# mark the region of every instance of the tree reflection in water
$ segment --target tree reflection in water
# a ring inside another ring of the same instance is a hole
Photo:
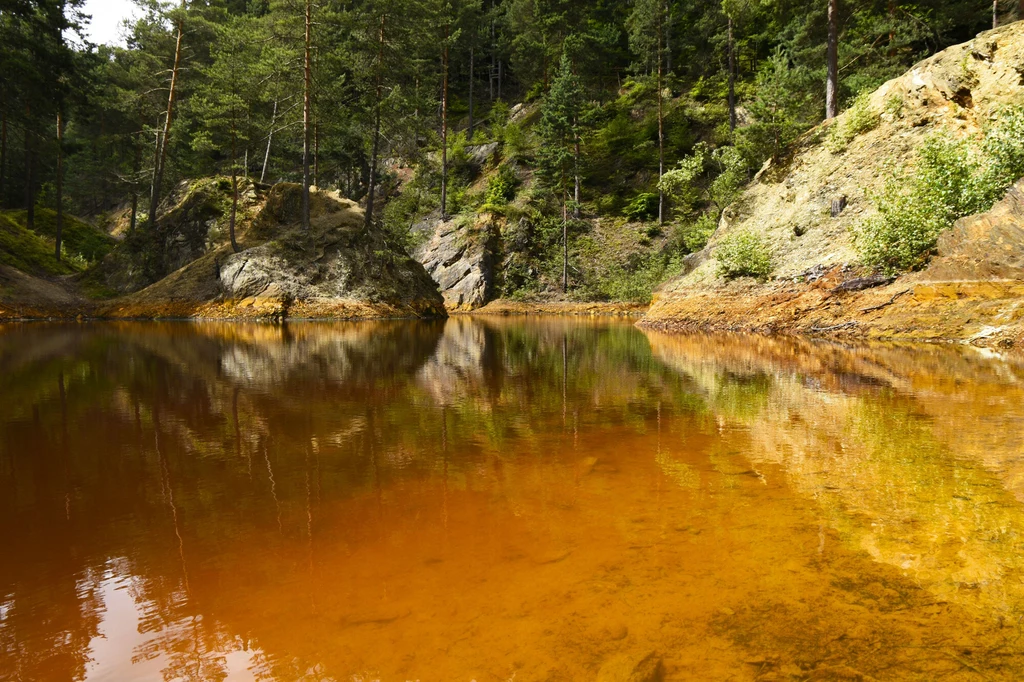
[[[1024,665],[1020,636],[1024,481],[1024,368],[1011,359],[985,357],[968,348],[850,347],[794,340],[645,334],[622,322],[456,318],[444,323],[393,322],[274,325],[160,323],[3,326],[0,334],[0,679],[301,679],[575,679],[595,676],[603,661],[621,651],[657,650],[672,679],[1019,678]]]

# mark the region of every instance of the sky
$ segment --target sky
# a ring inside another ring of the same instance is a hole
[[[136,15],[140,12],[136,5],[130,0],[86,0],[84,7],[84,14],[92,16],[92,20],[85,33],[91,41],[98,44],[124,45],[126,41],[121,37],[122,29],[122,20]]]

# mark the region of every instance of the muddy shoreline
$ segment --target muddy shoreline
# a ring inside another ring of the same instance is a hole
[[[449,316],[572,316],[629,318],[642,328],[670,332],[729,332],[839,339],[966,343],[980,347],[1006,349],[1024,347],[1024,280],[919,281],[910,276],[859,291],[842,290],[843,276],[837,269],[810,283],[782,281],[760,284],[751,281],[657,294],[651,306],[627,302],[519,301],[499,299],[473,311],[450,311]],[[59,306],[0,304],[0,322],[114,320],[204,320],[245,321],[411,319],[439,319],[428,307],[400,306],[350,301],[306,301],[284,305],[277,301],[251,300],[208,302],[171,301],[142,304],[136,301],[80,302]]]

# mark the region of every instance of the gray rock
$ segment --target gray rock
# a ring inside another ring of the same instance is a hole
[[[457,220],[436,223],[431,237],[418,248],[414,256],[425,268],[430,276],[438,285],[448,311],[466,311],[478,308],[487,303],[492,293],[494,274],[494,254],[497,230],[488,215],[481,215],[478,223],[472,224]]]
[[[478,168],[483,168],[493,156],[498,148],[499,142],[491,142],[489,143],[474,145],[467,145],[467,152],[471,163]]]

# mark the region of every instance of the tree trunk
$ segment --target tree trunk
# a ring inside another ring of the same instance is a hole
[[[729,113],[730,131],[735,131],[737,123],[735,92],[735,51],[733,29],[733,21],[730,16],[728,19],[728,67],[729,71],[728,78],[728,101]]]
[[[447,120],[448,98],[448,84],[449,50],[448,42],[449,32],[449,26],[445,25],[444,43],[442,51],[442,88],[441,111],[441,139],[442,147],[441,154],[442,158],[441,179],[441,194],[440,201],[441,217],[443,221],[448,219],[447,206],[447,193],[448,177],[447,146],[448,124]]]
[[[367,183],[367,199],[365,215],[365,226],[368,230],[373,220],[377,165],[381,124],[381,111],[383,92],[382,74],[385,39],[386,14],[382,14],[380,24],[377,63],[376,68],[375,115],[373,137],[369,173]]]
[[[581,151],[581,143],[578,131],[574,133],[575,137],[574,154],[574,209],[573,213],[576,220],[580,219],[581,189],[580,163]]]
[[[0,207],[4,206],[5,198],[5,183],[8,135],[7,124],[7,112],[5,106],[0,114]]]
[[[657,78],[658,122],[659,173],[659,190],[658,221],[661,226],[664,222],[664,192],[661,188],[661,182],[664,172],[664,122],[663,91],[663,31],[661,7],[659,7],[658,23]]]
[[[56,214],[55,237],[55,258],[59,263],[61,260],[63,223],[63,135],[64,123],[62,115],[58,110],[57,119],[57,163],[56,186]]]
[[[666,72],[671,74],[673,70],[672,50],[671,45],[672,23],[672,19],[671,4],[667,8],[667,20],[664,33],[665,35],[665,56]]]
[[[186,0],[182,0],[180,7],[180,13],[177,25],[177,32],[174,61],[169,92],[167,108],[162,135],[158,136],[158,149],[154,171],[149,214],[148,219],[151,228],[155,228],[159,198],[164,172],[167,154],[167,145],[171,126],[181,59],[183,34],[183,25],[186,6]]]
[[[303,175],[302,208],[302,225],[305,230],[310,230],[310,155],[311,99],[311,38],[312,16],[312,0],[306,0],[305,7],[304,90],[303,123]]]
[[[132,183],[132,196],[129,233],[134,234],[137,224],[138,201],[139,195],[137,183],[138,183],[141,163],[141,140],[136,138],[134,145],[134,152]],[[141,139],[142,133],[141,130],[138,135]]]
[[[994,29],[998,27],[998,0],[993,0],[992,9],[992,28]]]
[[[240,251],[236,238],[236,227],[237,211],[239,199],[237,164],[237,139],[236,124],[233,115],[232,120],[231,134],[232,154],[232,203],[229,220],[229,234],[232,250],[236,253]]]
[[[31,119],[31,111],[29,106],[26,106],[26,124],[24,130],[24,145],[26,172],[25,198],[26,208],[26,225],[30,230],[34,229],[35,207],[34,182],[35,178],[34,150],[32,144]]]
[[[467,138],[471,143],[474,135],[474,73],[475,57],[474,50],[471,46],[469,60],[469,116]]]
[[[566,295],[568,284],[568,258],[567,235],[567,230],[568,220],[566,203],[563,195],[563,262],[562,285],[562,293]]]
[[[313,166],[312,183],[314,187],[320,187],[319,178],[319,124],[316,120],[313,125]]]
[[[829,0],[828,9],[827,71],[826,96],[826,120],[835,118],[838,114],[838,0]]]
[[[259,183],[264,183],[266,175],[273,136],[274,134],[274,127],[276,123],[276,118],[278,107],[278,103],[276,99],[274,103],[267,145]]]

